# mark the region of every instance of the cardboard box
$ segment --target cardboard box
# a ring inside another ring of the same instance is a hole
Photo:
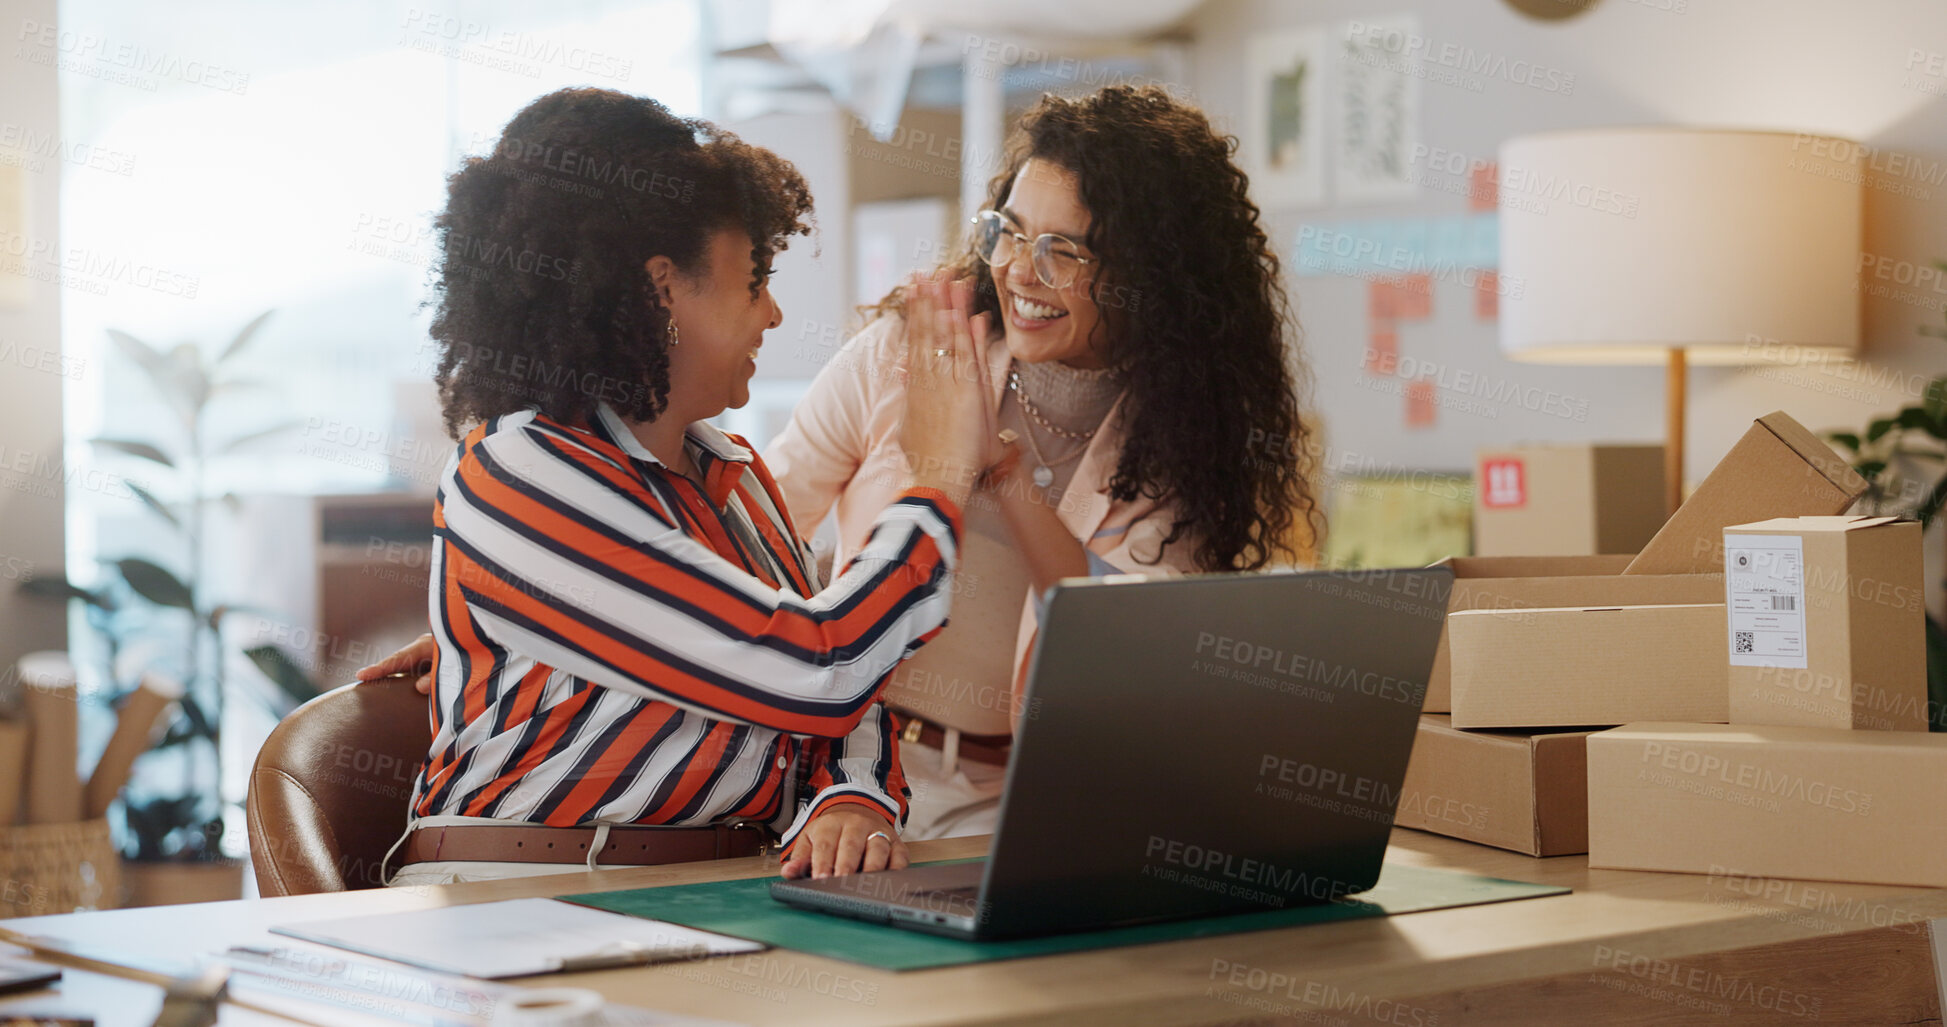
[[[1723,645],[1724,605],[1698,604],[1516,610],[1477,610],[1450,614],[1453,726],[1464,729],[1612,725],[1644,720],[1726,722],[1728,715],[1728,664]]]
[[[1947,733],[1859,731],[1826,728],[1641,723],[1588,736],[1590,867],[1711,873],[1939,887],[1947,883]]]
[[[28,727],[24,722],[0,720],[0,829],[11,827],[17,822],[22,804],[30,739]]]
[[[1853,729],[1925,731],[1928,726],[1922,539],[1918,522],[1888,517],[1802,517],[1774,519],[1729,527],[1724,530],[1731,722],[1735,724],[1816,726]]]
[[[1622,576],[1620,572],[1631,560],[1627,555],[1572,557],[1455,557],[1438,563],[1451,568],[1455,575],[1448,606],[1450,612],[1479,609],[1517,609],[1699,603],[1721,603],[1725,594],[1720,567],[1707,574]],[[1429,679],[1424,712],[1451,711],[1451,663],[1447,630],[1443,630]]]
[[[22,656],[18,664],[22,698],[30,735],[22,822],[29,824],[71,823],[82,819],[83,787],[78,772],[78,691],[72,665],[64,651],[39,651]]]
[[[1537,857],[1587,852],[1586,732],[1489,732],[1457,730],[1443,714],[1422,715],[1403,784],[1395,825],[1433,832]]]
[[[1776,412],[1760,417],[1625,569],[1624,575],[1704,573],[1722,568],[1722,531],[1726,526],[1777,517],[1842,514],[1868,485],[1835,451],[1783,412]]]
[[[1653,536],[1667,518],[1662,495],[1663,447],[1659,445],[1534,445],[1479,451],[1473,518],[1475,556],[1636,554]]]

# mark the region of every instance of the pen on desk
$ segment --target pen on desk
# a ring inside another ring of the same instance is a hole
[[[574,973],[641,965],[657,962],[688,960],[708,954],[707,947],[687,946],[678,948],[645,946],[629,944],[623,948],[611,951],[598,951],[580,955],[562,957],[555,972]]]

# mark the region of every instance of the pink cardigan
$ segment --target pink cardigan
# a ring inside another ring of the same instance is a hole
[[[899,495],[906,471],[898,439],[903,393],[894,377],[901,322],[897,316],[883,316],[846,343],[814,381],[784,430],[766,449],[764,454],[800,532],[813,532],[836,503],[839,535],[833,566],[840,566],[860,548],[875,516]],[[1107,493],[1123,437],[1119,400],[1082,456],[1056,514],[1088,551],[1124,573],[1167,576],[1197,572],[1188,533],[1156,558],[1170,527],[1170,511],[1152,500],[1114,501]],[[1037,626],[1031,600],[1024,608],[1016,643],[1014,688],[1019,695]],[[996,408],[1004,392],[1010,353],[999,341],[988,347]]]

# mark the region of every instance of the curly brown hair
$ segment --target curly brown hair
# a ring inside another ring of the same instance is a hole
[[[811,230],[812,196],[790,162],[699,119],[678,118],[655,100],[606,89],[563,89],[536,99],[510,119],[489,156],[468,157],[448,181],[448,203],[434,221],[437,244],[431,335],[442,347],[436,374],[447,430],[458,437],[466,424],[534,407],[565,424],[587,421],[605,400],[627,419],[654,420],[668,402],[667,314],[644,266],[651,256],[666,256],[687,275],[700,267],[712,234],[741,227],[752,240],[754,298],[788,238]]]
[[[1300,413],[1299,390],[1310,386],[1302,362],[1287,362],[1286,331],[1294,348],[1300,343],[1276,255],[1248,193],[1248,178],[1232,160],[1238,140],[1215,131],[1204,114],[1155,87],[1116,86],[1073,100],[1047,94],[1024,116],[1006,151],[1005,167],[989,184],[988,209],[1004,206],[1016,175],[1030,158],[1052,162],[1076,176],[1081,201],[1092,217],[1085,243],[1103,263],[1090,292],[1101,313],[1105,358],[1127,384],[1125,440],[1109,488],[1113,498],[1127,503],[1142,495],[1169,503],[1175,517],[1166,544],[1190,537],[1198,566],[1208,571],[1261,569],[1278,557],[1301,559],[1323,535],[1324,519],[1312,489],[1314,431]],[[1001,319],[992,270],[968,249],[949,266],[975,282],[975,309]],[[903,308],[897,292],[874,309],[883,312]]]

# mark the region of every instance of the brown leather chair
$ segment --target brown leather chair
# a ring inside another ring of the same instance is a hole
[[[430,742],[428,699],[415,691],[411,678],[390,678],[370,683],[343,686],[310,700],[282,720],[267,738],[253,766],[246,806],[250,847],[261,894],[272,896],[382,887],[381,862],[406,827],[414,779],[427,758]]]

